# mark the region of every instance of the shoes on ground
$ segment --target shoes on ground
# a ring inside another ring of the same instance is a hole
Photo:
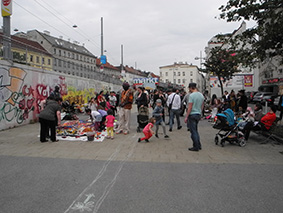
[[[138,138],[138,142],[141,142],[141,138]]]
[[[110,136],[105,137],[108,139],[110,139]]]
[[[126,135],[130,133],[129,132],[125,132],[122,134]]]
[[[167,135],[165,135],[164,138],[169,138],[169,136]]]
[[[43,143],[48,142],[48,140],[47,140],[43,141],[40,142]]]
[[[193,148],[188,148],[189,151],[199,151],[199,149],[192,147]]]
[[[115,139],[113,138],[115,137],[111,137],[111,140]]]
[[[158,134],[155,134],[155,137],[158,138],[159,138]]]
[[[172,132],[172,128],[171,129],[170,127],[169,132]]]
[[[176,129],[180,130],[182,127],[183,126],[180,126]]]
[[[147,139],[145,139],[145,142],[149,142],[149,140]]]
[[[117,131],[116,134],[121,134],[123,132],[121,131]]]

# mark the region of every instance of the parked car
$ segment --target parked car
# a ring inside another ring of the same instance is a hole
[[[271,92],[257,92],[253,98],[253,102],[256,103],[262,103],[264,99],[265,100],[269,98],[271,98],[272,94]]]
[[[259,92],[257,91],[250,91],[252,92],[247,92],[246,95],[248,99],[248,102],[250,103],[254,102],[253,101],[254,96]]]

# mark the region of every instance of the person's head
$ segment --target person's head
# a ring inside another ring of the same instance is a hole
[[[138,87],[137,90],[140,94],[143,90],[143,88],[142,87]]]
[[[225,90],[224,95],[228,95],[228,91],[226,91]]]
[[[256,103],[254,110],[257,111],[262,110],[262,105],[260,103]]]
[[[113,92],[112,90],[110,93],[110,96],[114,96],[115,94],[114,90]]]
[[[152,117],[149,119],[149,123],[150,123],[154,124],[156,120],[154,117]]]
[[[160,107],[162,104],[162,100],[161,99],[157,99],[156,101],[156,105]]]
[[[90,101],[92,104],[95,100],[94,97],[91,97]]]
[[[62,100],[62,98],[56,98],[55,101],[59,103],[61,106]]]
[[[174,93],[176,93],[177,89],[175,88],[173,88],[172,91]]]
[[[91,109],[87,108],[86,107],[85,112],[88,116],[89,115],[91,114]]]
[[[196,89],[197,85],[196,83],[190,83],[189,86],[189,91],[192,92],[196,91],[197,87]]]
[[[59,86],[55,86],[55,91],[58,92],[59,92],[60,87]]]
[[[239,93],[240,96],[244,96],[245,94],[245,90],[240,90]]]
[[[129,83],[125,82],[124,82],[122,86],[125,91],[127,91],[128,90],[130,86]]]
[[[270,108],[270,112],[276,113],[277,109],[277,106],[275,105],[271,105]]]
[[[100,91],[99,95],[102,95],[103,94],[103,90],[101,91]]]
[[[217,99],[217,98],[216,94],[213,94],[212,97],[213,101],[215,99]]]
[[[107,112],[108,115],[113,115],[113,110],[112,109],[108,109]]]

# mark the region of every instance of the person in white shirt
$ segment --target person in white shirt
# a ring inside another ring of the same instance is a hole
[[[174,119],[175,115],[176,116],[177,122],[177,128],[178,130],[182,128],[182,126],[180,124],[180,114],[181,100],[180,96],[176,93],[176,89],[174,88],[173,87],[172,93],[168,96],[167,103],[168,109],[170,110],[169,113],[169,129],[170,133],[172,130]]]

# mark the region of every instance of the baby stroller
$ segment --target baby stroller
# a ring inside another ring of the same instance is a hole
[[[219,142],[222,147],[224,147],[225,141],[227,141],[231,144],[237,144],[241,147],[245,146],[246,145],[246,141],[244,135],[244,133],[240,130],[239,126],[240,125],[235,122],[234,117],[234,113],[231,109],[227,109],[222,113],[218,113],[217,116],[217,120],[213,127],[214,128],[219,130],[215,137],[215,143],[217,146]]]
[[[148,107],[143,107],[145,106],[141,107],[140,107],[138,112],[137,119],[138,123],[137,132],[141,132],[146,125],[148,124],[149,118],[149,114]]]

